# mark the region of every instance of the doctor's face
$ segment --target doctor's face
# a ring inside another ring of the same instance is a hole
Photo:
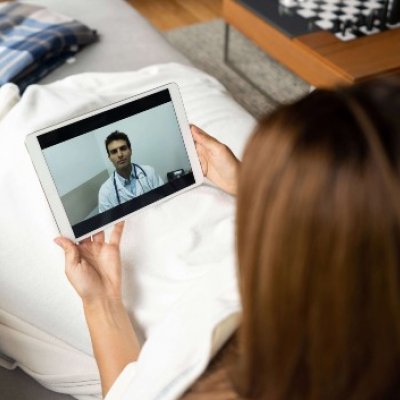
[[[109,158],[115,167],[117,171],[125,168],[131,165],[131,161],[132,151],[125,140],[116,140],[109,143],[108,146]]]

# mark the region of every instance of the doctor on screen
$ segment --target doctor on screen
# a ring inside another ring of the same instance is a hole
[[[127,135],[123,132],[115,131],[110,134],[106,139],[105,144],[109,160],[113,163],[115,170],[108,180],[103,183],[99,191],[99,213],[103,212],[164,184],[164,182],[151,166],[135,164],[131,162],[132,152],[131,144]]]

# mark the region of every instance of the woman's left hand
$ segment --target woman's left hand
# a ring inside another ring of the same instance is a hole
[[[65,271],[68,279],[76,291],[84,302],[100,299],[121,300],[121,272],[120,241],[125,223],[121,222],[115,225],[113,229],[108,244],[105,240],[104,232],[97,233],[90,238],[85,239],[78,244],[73,243],[70,239],[59,237],[55,239],[55,243],[62,247],[65,253]]]

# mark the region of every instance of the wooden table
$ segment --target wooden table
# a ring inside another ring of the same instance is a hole
[[[278,61],[312,85],[317,87],[330,86],[338,84],[349,84],[371,78],[378,75],[387,74],[400,74],[400,29],[393,29],[347,42],[340,41],[335,35],[326,31],[318,31],[295,37],[289,37],[257,15],[238,1],[232,0],[223,0],[223,16],[227,24],[231,25],[241,32]]]

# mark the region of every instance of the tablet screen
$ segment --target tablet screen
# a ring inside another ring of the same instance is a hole
[[[176,192],[195,184],[195,180],[170,93],[168,89],[160,91],[48,132],[37,137],[38,142],[59,197],[76,238],[82,236]]]

